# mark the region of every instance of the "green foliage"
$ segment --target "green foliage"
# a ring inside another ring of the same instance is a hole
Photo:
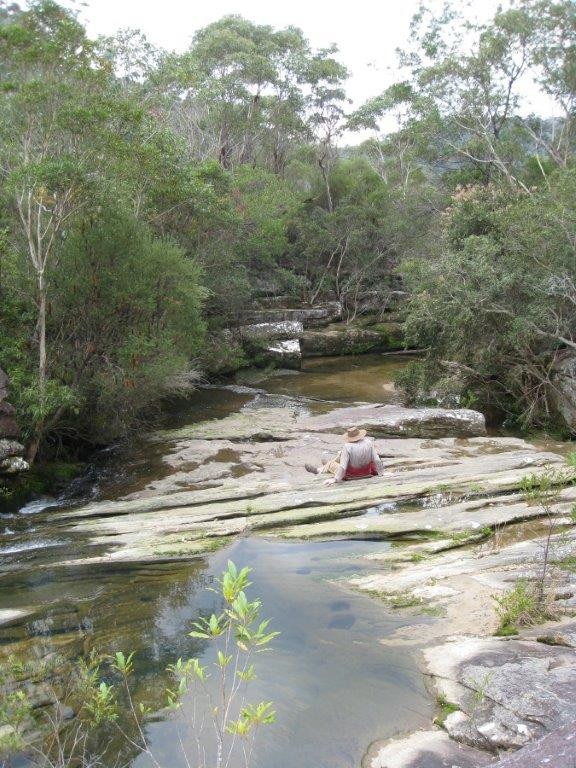
[[[392,607],[396,609],[401,609],[417,607],[422,604],[422,600],[415,596],[408,593],[396,595],[389,599],[389,602]]]
[[[523,427],[555,419],[550,367],[574,340],[573,231],[576,206],[573,158],[575,141],[574,80],[570,48],[562,44],[575,31],[573,5],[566,0],[528,0],[499,11],[484,24],[468,24],[454,7],[436,15],[423,7],[413,20],[409,50],[402,52],[403,78],[350,115],[346,115],[345,70],[334,46],[316,51],[295,26],[277,30],[233,14],[197,31],[187,52],[172,55],[155,49],[136,31],[93,42],[73,13],[49,1],[4,8],[0,32],[3,85],[0,91],[0,364],[12,377],[12,393],[31,449],[109,440],[132,430],[171,387],[198,365],[208,374],[232,372],[247,363],[250,351],[220,333],[262,298],[282,295],[294,301],[340,300],[346,322],[366,313],[375,318],[393,308],[396,295],[410,292],[406,328],[409,345],[427,350],[426,359],[405,372],[400,382],[411,402],[490,406]],[[519,84],[528,73],[557,107],[561,118],[521,117]],[[340,148],[344,129],[376,128],[381,117],[395,116],[399,129],[354,147]]]
[[[148,741],[145,724],[156,708],[147,700],[135,701],[132,688],[137,660],[134,653],[115,652],[112,656],[103,656],[94,652],[72,664],[55,657],[47,664],[10,657],[0,667],[0,719],[4,727],[0,744],[0,756],[28,747],[32,737],[38,756],[47,762],[53,759],[55,749],[64,765],[83,764],[87,747],[96,734],[116,732],[124,745],[147,754],[157,764]],[[260,728],[272,724],[277,716],[270,701],[250,702],[247,698],[251,682],[256,678],[255,655],[268,650],[279,632],[269,631],[269,620],[260,619],[261,600],[248,600],[246,590],[250,588],[249,568],[238,569],[230,560],[214,592],[222,603],[222,611],[197,621],[188,636],[214,644],[214,661],[203,664],[199,658],[178,659],[167,668],[175,683],[165,691],[165,705],[184,717],[186,726],[205,754],[213,754],[215,768],[222,768],[235,752],[242,750],[245,765],[250,766],[254,741]],[[60,735],[62,724],[53,712],[35,711],[22,683],[37,682],[50,691],[55,713],[63,706],[73,705],[76,715],[74,724]],[[194,701],[192,711],[183,706],[183,698],[190,691]],[[203,717],[197,717],[196,709],[203,706]],[[48,738],[41,744],[38,738],[39,732]]]
[[[569,228],[576,215],[576,199],[565,183],[574,171],[568,170],[556,174],[553,185],[528,195],[494,187],[477,187],[460,190],[455,194],[451,208],[446,212],[442,237],[436,245],[432,259],[406,261],[403,271],[412,296],[408,307],[406,329],[408,343],[428,349],[427,361],[418,368],[415,364],[405,380],[410,395],[432,390],[449,374],[456,382],[461,391],[473,393],[480,406],[492,405],[513,416],[523,426],[549,422],[553,411],[552,388],[548,386],[550,365],[565,338],[570,338],[574,317],[569,295],[571,288],[567,277],[574,254],[564,229],[558,227],[558,220]]]
[[[275,721],[275,713],[271,702],[247,703],[246,698],[247,685],[256,677],[253,655],[267,650],[278,632],[268,631],[270,620],[260,620],[261,600],[248,600],[245,592],[250,586],[249,578],[250,568],[245,567],[240,570],[230,561],[218,582],[218,594],[224,603],[221,614],[213,614],[194,623],[189,636],[215,644],[215,661],[210,665],[203,665],[198,658],[180,659],[168,668],[175,678],[176,686],[167,691],[167,706],[177,710],[181,705],[181,697],[195,686],[200,688],[194,692],[196,696],[202,696],[213,715],[214,733],[217,744],[216,765],[222,765],[226,733],[232,737],[239,736],[248,743],[250,751],[258,729]],[[221,693],[217,704],[207,684],[212,675],[216,680],[218,689]],[[232,705],[238,703],[240,715],[235,720],[232,716]],[[233,749],[233,742],[226,749]]]
[[[547,614],[543,609],[534,586],[523,580],[519,580],[512,589],[502,595],[492,595],[496,605],[496,611],[501,622],[495,634],[503,636],[517,634],[520,627],[536,624],[547,618]]]
[[[437,703],[440,708],[440,712],[434,719],[434,723],[442,728],[448,715],[454,712],[459,711],[460,707],[456,704],[449,701],[443,693],[437,696]]]

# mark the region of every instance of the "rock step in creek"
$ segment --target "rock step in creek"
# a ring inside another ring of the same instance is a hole
[[[337,302],[331,302],[317,307],[281,308],[248,311],[242,314],[239,326],[228,331],[232,338],[238,337],[251,354],[291,368],[299,368],[303,357],[336,356],[374,352],[397,351],[404,348],[404,338],[402,325],[397,316],[389,312],[382,317],[367,315],[349,322],[342,320],[342,306]]]

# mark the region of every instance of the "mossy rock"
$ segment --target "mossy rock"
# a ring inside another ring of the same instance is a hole
[[[355,324],[347,325],[343,323],[333,324],[321,330],[306,330],[301,339],[302,354],[307,357],[316,356],[330,356],[363,354],[371,352],[377,352],[394,351],[403,349],[404,345],[402,326],[397,323],[382,322],[368,327],[361,327]]]

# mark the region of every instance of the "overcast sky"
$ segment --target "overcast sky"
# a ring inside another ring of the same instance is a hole
[[[419,0],[351,0],[340,4],[323,0],[285,0],[279,3],[272,0],[204,0],[200,2],[177,0],[150,1],[146,0],[86,0],[80,4],[75,0],[64,0],[64,4],[79,7],[81,20],[85,23],[90,35],[112,34],[120,28],[141,29],[153,44],[169,49],[182,50],[187,48],[195,31],[228,14],[239,14],[254,22],[280,28],[292,25],[300,27],[314,47],[323,47],[336,42],[340,52],[339,57],[351,73],[346,89],[355,106],[380,93],[395,80],[396,48],[405,45],[409,32],[409,21],[419,5]],[[486,18],[496,9],[499,0],[474,0],[474,13]],[[452,0],[463,8],[470,6],[466,0]],[[427,5],[439,4],[441,0],[430,0]]]

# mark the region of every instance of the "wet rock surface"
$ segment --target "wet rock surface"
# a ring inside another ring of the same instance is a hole
[[[493,764],[504,749],[520,748],[574,718],[574,640],[576,628],[567,623],[554,623],[515,640],[489,638],[497,623],[492,595],[509,589],[519,578],[534,579],[540,567],[548,515],[521,493],[523,478],[556,467],[569,471],[561,454],[514,437],[487,437],[482,415],[465,409],[405,409],[398,406],[358,405],[346,407],[243,388],[251,400],[229,415],[158,432],[147,437],[148,450],[156,457],[154,468],[117,498],[51,511],[54,556],[35,569],[81,567],[89,574],[102,566],[187,560],[225,544],[232,536],[248,534],[290,540],[366,539],[384,544],[364,559],[361,575],[347,575],[341,586],[380,597],[389,611],[392,605],[422,617],[422,624],[401,625],[388,642],[423,649],[424,668],[437,693],[454,705],[442,728],[434,728],[374,746],[363,763],[370,768],[432,768],[457,765],[463,768]],[[303,469],[306,462],[319,463],[323,454],[336,455],[345,430],[354,424],[368,429],[385,466],[381,477],[329,486]],[[576,582],[572,571],[559,565],[574,556],[575,540],[571,510],[576,501],[576,488],[567,483],[549,507],[556,526],[552,540],[556,562],[550,575],[557,587],[557,605],[564,611],[576,607]],[[1,617],[9,630],[25,617],[34,622],[34,606],[24,605]],[[349,616],[335,617],[342,632],[352,627]],[[25,570],[26,562],[3,566]],[[45,628],[58,637],[57,626]],[[8,544],[18,547],[18,534]]]

